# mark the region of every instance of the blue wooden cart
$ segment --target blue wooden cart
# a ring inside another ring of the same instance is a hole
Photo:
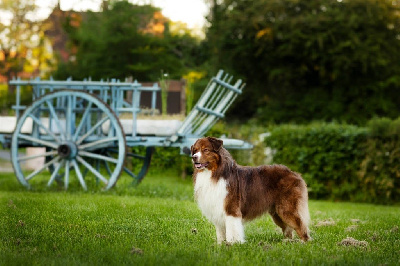
[[[154,120],[138,119],[138,115],[143,111],[140,103],[141,93],[146,92],[152,95],[151,110],[155,109],[157,92],[161,90],[156,84],[152,87],[145,87],[137,82],[130,83],[113,80],[109,82],[80,81],[28,80],[13,80],[9,83],[16,86],[16,104],[13,108],[17,116],[8,119],[14,120],[15,126],[13,130],[3,130],[0,137],[3,146],[11,148],[11,159],[15,174],[20,183],[28,188],[33,185],[46,183],[50,187],[54,182],[63,183],[66,190],[72,178],[77,178],[84,190],[88,189],[89,175],[106,190],[114,186],[122,172],[126,172],[138,182],[142,180],[149,167],[154,147],[179,147],[182,151],[189,148],[196,139],[204,135],[219,119],[223,118],[226,111],[235,99],[241,93],[244,85],[240,79],[234,82],[232,77],[221,70],[212,78],[196,105],[183,121],[169,120]],[[31,106],[24,106],[20,103],[22,86],[31,86],[33,100]],[[234,139],[224,139],[225,147],[233,149],[250,149],[251,145],[243,141]],[[27,161],[39,159],[45,162],[33,170],[27,170],[24,166]],[[24,152],[27,147],[41,147],[41,152],[32,155]],[[142,146],[142,155],[138,151],[137,146]],[[0,124],[0,129],[5,127]]]

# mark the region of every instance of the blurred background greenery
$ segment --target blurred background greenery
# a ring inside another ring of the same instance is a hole
[[[0,9],[12,16],[11,23],[0,23],[0,72],[3,83],[15,76],[28,77],[32,76],[81,79],[86,78],[99,79],[132,77],[140,81],[158,81],[161,71],[168,74],[172,80],[190,76],[190,72],[205,73],[191,83],[195,103],[204,87],[204,82],[221,68],[238,77],[244,78],[247,84],[243,97],[239,98],[229,112],[230,118],[241,119],[255,118],[261,122],[288,123],[306,123],[313,120],[346,122],[361,125],[375,116],[398,117],[400,108],[400,30],[400,1],[369,0],[205,0],[209,10],[203,36],[196,35],[183,23],[172,21],[161,13],[162,9],[149,5],[138,5],[125,1],[103,1],[99,12],[62,11],[57,4],[47,19],[39,21],[30,19],[29,13],[37,7],[35,0],[3,0],[0,5]],[[2,100],[3,108],[8,108],[7,101]],[[1,98],[6,97],[2,86]]]
[[[90,77],[94,80],[114,78],[124,79],[130,77],[142,81],[158,81],[161,73],[168,73],[169,79],[186,79],[186,114],[201,95],[209,78],[222,68],[236,77],[243,78],[247,85],[242,96],[238,98],[229,111],[224,122],[216,125],[208,134],[245,139],[256,145],[253,151],[234,151],[235,158],[242,164],[283,163],[304,174],[310,188],[310,195],[315,198],[391,203],[400,199],[400,128],[400,1],[390,0],[204,0],[209,10],[202,35],[196,34],[183,23],[172,21],[163,15],[161,9],[149,4],[139,5],[123,0],[103,1],[98,12],[88,11],[82,12],[61,10],[57,4],[47,19],[34,20],[28,15],[38,7],[35,0],[2,0],[0,4],[0,11],[9,14],[10,23],[0,22],[0,102],[2,115],[12,114],[10,107],[14,101],[14,89],[6,83],[13,77],[34,77],[64,79],[71,77],[78,80]],[[158,149],[152,163],[163,167],[174,167],[184,176],[190,173],[191,166],[187,158],[178,157],[179,150]],[[29,90],[24,95],[23,102],[29,102],[31,96]]]

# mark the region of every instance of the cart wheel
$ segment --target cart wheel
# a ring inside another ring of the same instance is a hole
[[[11,153],[13,166],[16,176],[20,183],[29,188],[34,184],[46,182],[49,187],[57,179],[63,181],[66,190],[75,176],[82,187],[86,190],[91,181],[86,177],[93,176],[96,183],[100,182],[104,184],[104,189],[107,190],[114,186],[124,166],[126,147],[126,142],[124,133],[118,118],[108,105],[92,94],[80,91],[70,90],[61,90],[44,96],[31,104],[18,121],[12,139]],[[26,147],[45,147],[47,151],[34,155],[21,155]],[[33,170],[26,169],[25,164],[31,160],[41,159],[44,163]],[[103,151],[111,148],[118,151],[113,157],[109,156]],[[108,169],[98,167],[98,162],[107,162]],[[32,130],[27,132],[26,126],[32,123]],[[41,173],[48,168],[51,174]]]
[[[131,151],[126,153],[126,157],[125,164],[122,170],[134,179],[134,184],[139,184],[147,173],[150,166],[151,161],[154,151],[154,147],[132,147]],[[108,155],[111,156],[117,152],[115,149],[109,149],[107,152]]]

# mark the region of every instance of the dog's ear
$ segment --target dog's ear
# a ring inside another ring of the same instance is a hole
[[[219,139],[212,137],[207,137],[207,138],[210,142],[212,145],[214,150],[218,152],[222,146],[223,145],[223,141]]]

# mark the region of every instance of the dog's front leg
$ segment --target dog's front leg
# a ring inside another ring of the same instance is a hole
[[[218,244],[220,244],[224,241],[226,240],[226,230],[225,225],[215,225],[216,229],[217,241]]]
[[[241,217],[227,216],[226,219],[226,239],[227,243],[233,244],[234,243],[243,243],[245,242],[244,235],[244,228],[242,223],[242,219]]]

